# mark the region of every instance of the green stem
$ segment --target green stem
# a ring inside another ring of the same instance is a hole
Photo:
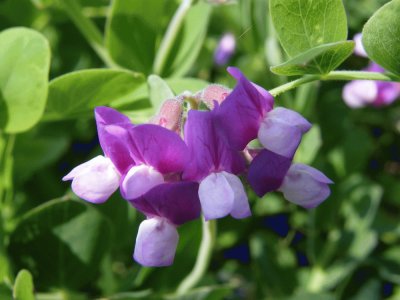
[[[308,75],[282,85],[270,90],[271,95],[276,96],[280,94],[298,87],[306,83],[313,82],[313,81],[322,80],[326,81],[331,80],[365,80],[388,81],[399,81],[399,77],[392,74],[384,73],[371,72],[359,71],[333,71],[325,75]]]
[[[177,290],[177,295],[183,295],[194,287],[204,275],[209,265],[211,255],[215,239],[216,227],[216,220],[205,221],[202,217],[202,238],[196,262],[193,269],[181,283]]]
[[[57,1],[67,14],[71,20],[79,30],[86,39],[90,45],[104,63],[107,66],[111,68],[121,68],[112,60],[103,44],[103,37],[101,33],[96,26],[90,19],[85,17],[82,9],[76,0],[61,0]]]
[[[164,67],[170,53],[172,47],[175,41],[181,27],[185,17],[192,4],[192,0],[182,0],[182,1],[171,21],[164,36],[162,40],[159,48],[157,52],[153,68],[154,74],[162,74]]]

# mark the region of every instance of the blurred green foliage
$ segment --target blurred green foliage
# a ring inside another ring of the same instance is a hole
[[[116,193],[106,204],[94,206],[77,199],[61,179],[71,168],[100,153],[92,111],[95,105],[111,105],[129,115],[135,123],[146,121],[154,112],[152,105],[158,96],[150,89],[166,83],[176,95],[188,90],[196,93],[211,81],[233,87],[234,82],[223,68],[213,64],[213,52],[222,33],[231,32],[237,37],[237,49],[229,64],[239,67],[251,80],[268,89],[287,82],[287,78],[270,73],[269,68],[289,60],[279,44],[269,16],[267,0],[197,1],[182,23],[182,29],[176,33],[172,48],[164,51],[165,61],[154,71],[161,41],[180,1],[104,0],[0,0],[0,30],[0,54],[11,44],[4,37],[12,28],[23,26],[37,31],[34,38],[48,40],[51,50],[49,95],[44,117],[33,121],[29,115],[17,116],[26,131],[17,135],[0,133],[0,299],[32,299],[29,291],[34,284],[36,299],[245,299],[364,299],[400,299],[400,187],[400,107],[398,103],[386,108],[350,110],[341,99],[342,82],[311,83],[277,97],[277,103],[301,112],[314,124],[314,128],[305,136],[295,161],[311,164],[322,170],[335,182],[330,198],[311,212],[295,206],[273,193],[259,199],[249,190],[253,216],[241,221],[227,218],[218,221],[217,239],[210,266],[197,288],[182,296],[174,295],[176,288],[193,267],[201,239],[201,221],[194,221],[179,228],[180,240],[174,265],[167,268],[144,268],[134,262],[131,255],[138,226],[143,218]],[[359,31],[374,11],[388,1],[381,0],[344,1],[349,27],[349,37]],[[368,63],[366,59],[350,56],[340,68],[358,70]],[[27,73],[35,80],[41,80],[42,69],[25,70],[25,63],[16,76],[22,80]],[[39,102],[41,96],[29,95],[25,104],[30,113],[36,114],[32,101]],[[0,126],[4,129],[4,100],[0,94]],[[0,60],[1,74],[11,71],[6,65],[13,59]],[[150,77],[149,92],[145,77],[156,72],[166,82]],[[44,50],[33,53],[32,63],[46,55]],[[86,32],[79,27],[86,21],[93,26]],[[68,6],[78,9],[79,14],[72,18]],[[102,69],[112,62],[113,70]],[[17,31],[11,38],[18,38]]]

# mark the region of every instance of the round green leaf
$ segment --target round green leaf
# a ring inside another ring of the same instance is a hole
[[[278,35],[280,41],[287,54],[291,57],[295,56],[319,45],[337,42],[346,40],[347,36],[347,19],[342,0],[270,0],[270,11],[273,23]]]
[[[35,208],[24,216],[10,237],[9,253],[16,267],[29,269],[35,277],[35,282],[39,290],[55,287],[77,288],[95,280],[101,260],[106,252],[110,241],[110,226],[108,222],[95,208],[80,202],[68,200],[53,200]]]
[[[16,278],[13,293],[13,298],[16,300],[35,300],[34,291],[33,279],[31,274],[29,271],[25,270],[21,270],[18,274]]]
[[[0,33],[0,127],[9,133],[15,133],[27,130],[34,126],[40,119],[44,111],[45,107],[48,89],[48,76],[50,61],[50,48],[46,39],[39,33],[33,30],[21,27],[9,29]]]
[[[363,30],[363,44],[369,57],[384,68],[400,76],[400,0],[393,0],[378,10],[369,20],[366,24]]]
[[[46,119],[54,120],[78,117],[84,115],[92,114],[92,111],[96,106],[105,105],[124,97],[134,92],[140,85],[144,83],[144,77],[140,74],[121,70],[99,69],[92,69],[90,70],[78,71],[64,75],[55,79],[50,82],[48,102],[45,115]]]

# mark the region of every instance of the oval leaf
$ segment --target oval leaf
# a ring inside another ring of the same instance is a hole
[[[18,274],[16,278],[14,287],[13,292],[13,298],[16,300],[35,300],[34,291],[33,279],[31,274],[29,271],[25,270],[21,270]]]
[[[352,54],[355,42],[348,41],[334,43],[321,45],[311,49],[301,54],[278,66],[271,67],[271,71],[276,74],[290,76],[308,74],[325,74],[335,69],[348,57]]]
[[[165,100],[174,98],[175,96],[171,89],[168,85],[163,79],[156,75],[150,75],[147,80],[149,91],[149,95],[151,103],[155,111],[157,112],[161,106],[161,105]]]
[[[110,225],[104,217],[94,208],[83,203],[69,200],[54,200],[37,207],[24,216],[10,237],[9,253],[16,266],[22,268],[29,268],[35,276],[38,288],[47,289],[54,287],[78,288],[90,282],[95,282],[96,275],[101,261],[110,243]]]
[[[48,76],[50,61],[50,48],[46,39],[39,33],[33,30],[25,28],[11,28],[0,33],[0,127],[9,133],[15,133],[27,130],[34,126],[41,118],[45,108],[48,89]]]
[[[270,0],[270,11],[273,23],[279,37],[281,44],[289,56],[292,57],[302,53],[319,45],[337,42],[346,40],[347,36],[347,20],[345,10],[341,0],[305,0],[301,1],[297,0]]]
[[[382,7],[372,16],[366,24],[363,30],[363,37],[362,42],[369,57],[384,68],[400,76],[400,0],[393,0]]]
[[[73,72],[57,78],[50,82],[48,102],[45,115],[47,119],[54,120],[77,117],[90,114],[95,106],[105,105],[124,97],[134,92],[140,85],[144,83],[144,77],[140,74],[128,71],[104,69],[94,69],[88,70]]]

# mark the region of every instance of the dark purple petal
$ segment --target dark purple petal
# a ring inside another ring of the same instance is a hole
[[[133,258],[141,265],[149,267],[158,267],[171,265],[173,262],[179,238],[178,233],[175,226],[169,223],[167,220],[158,218],[150,218],[152,219],[145,220],[140,224],[136,240]]]
[[[157,125],[149,124],[145,124],[136,126],[129,131],[131,140],[130,148],[131,154],[137,163],[142,163],[153,167],[160,172],[164,174],[175,172],[182,172],[189,158],[188,150],[186,145],[180,137],[176,133]]]
[[[258,138],[261,144],[267,149],[280,155],[292,158],[299,145],[303,134],[311,128],[311,124],[306,119],[296,112],[282,107],[278,107],[267,113],[260,127],[258,134]]]
[[[245,163],[243,158],[238,151],[234,150],[228,145],[226,140],[215,122],[215,115],[214,111],[200,111],[190,110],[185,126],[185,140],[190,152],[190,160],[184,172],[184,178],[188,180],[201,180],[209,174],[213,172],[226,171],[230,173],[237,174],[243,171],[245,167]]]
[[[228,143],[234,148],[238,150],[243,150],[250,141],[256,138],[260,124],[266,113],[272,109],[274,101],[272,96],[264,89],[252,83],[236,68],[230,67],[228,71],[238,82],[236,86],[217,110],[217,118],[218,126],[222,127],[225,132]]]
[[[318,170],[307,165],[301,164],[293,164],[289,169],[279,190],[283,192],[285,198],[289,201],[306,208],[313,208],[317,206],[327,198],[330,194],[330,190],[328,185],[333,183],[331,180]]]
[[[95,116],[99,140],[101,146],[106,156],[109,157],[119,172],[123,175],[130,167],[130,166],[135,164],[129,152],[129,144],[130,138],[128,133],[129,129],[134,127],[128,117],[111,108],[105,107],[97,107],[95,110]]]
[[[248,172],[248,180],[251,186],[257,195],[261,197],[267,193],[271,191],[277,190],[281,185],[287,172],[290,167],[291,163],[291,159],[272,152],[268,150],[263,150],[254,158],[250,165]]]
[[[142,196],[129,202],[134,206],[134,207],[149,217],[153,217],[156,216],[165,218],[175,225],[180,225],[184,223],[195,219],[200,216],[201,209],[198,194],[198,183],[192,182],[175,182],[171,183],[165,183],[155,187]]]

